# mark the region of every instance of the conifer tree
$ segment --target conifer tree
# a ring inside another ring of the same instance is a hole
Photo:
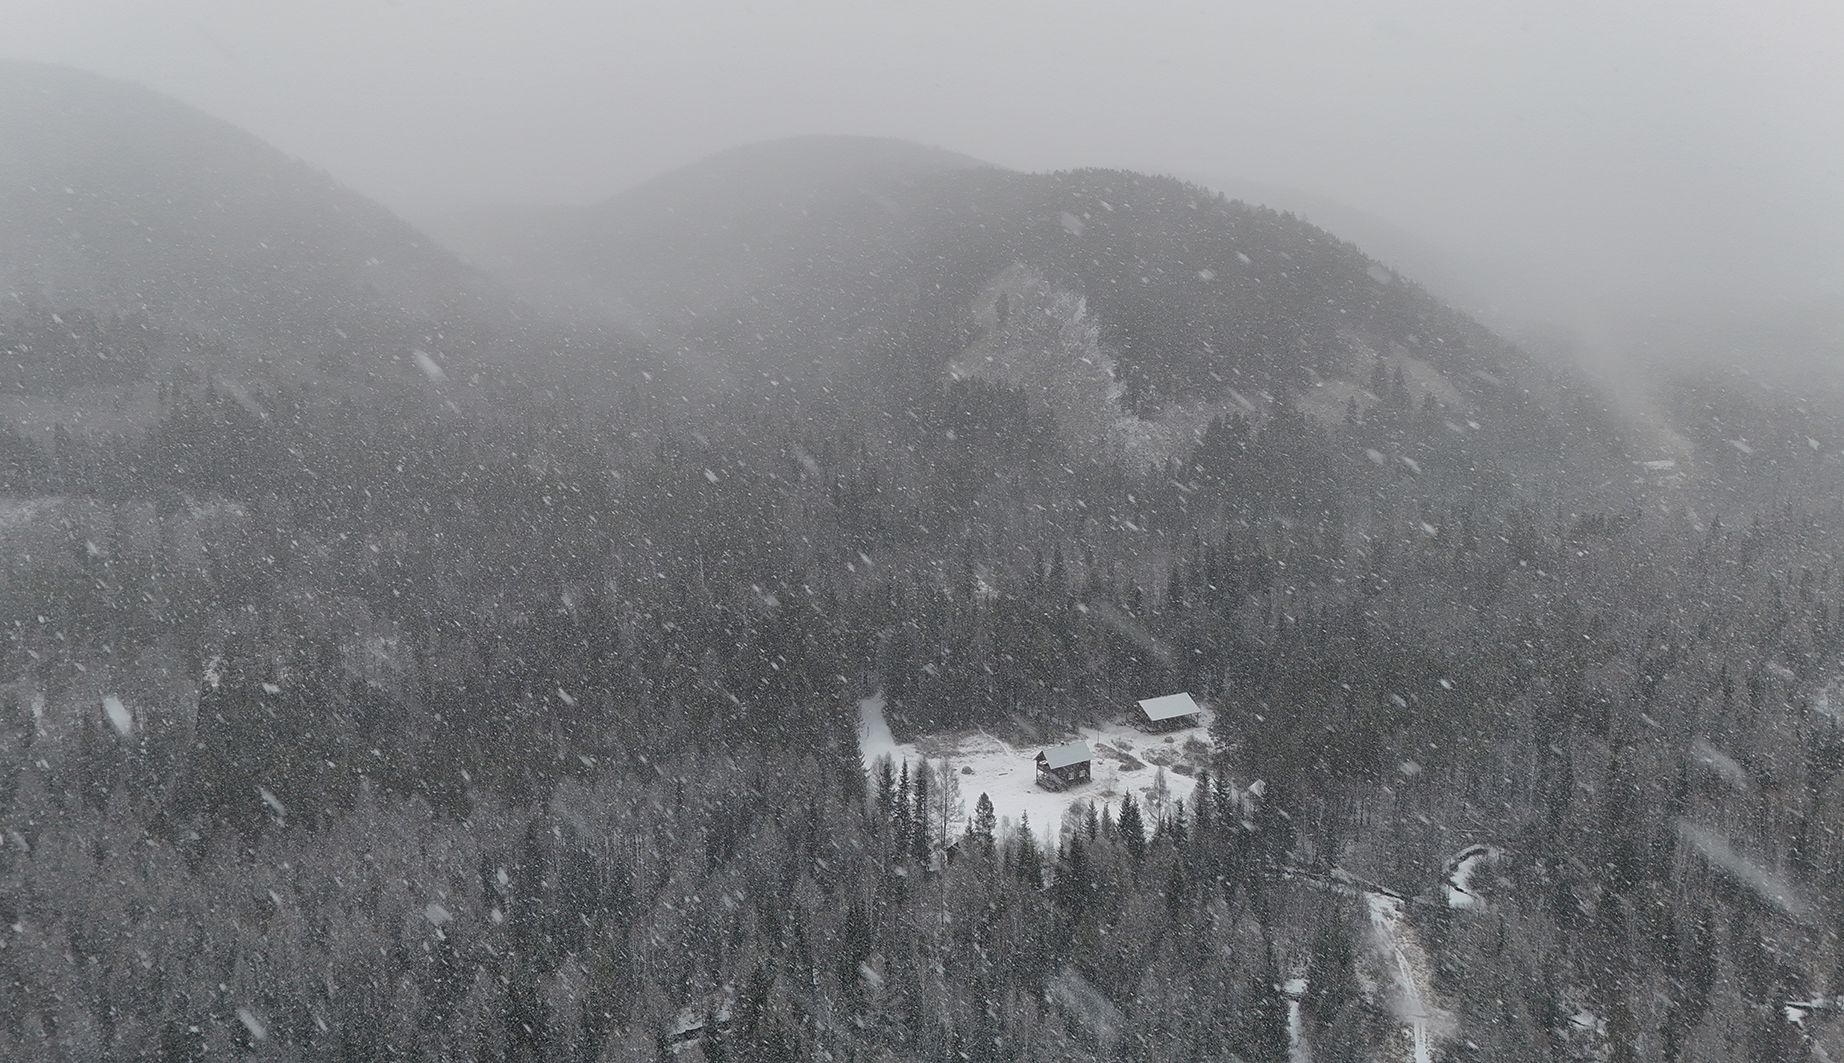
[[[1123,797],[1117,825],[1117,830],[1129,853],[1136,863],[1144,858],[1146,847],[1146,834],[1140,810],[1131,792]]]
[[[1182,853],[1188,849],[1190,840],[1190,832],[1187,823],[1186,809],[1183,800],[1174,801],[1170,816],[1163,821],[1161,833],[1169,837],[1174,847]]]
[[[1042,859],[1029,823],[1028,814],[1023,814],[1014,839],[1015,858],[1014,867],[1018,878],[1032,889],[1042,888]]]
[[[1318,1020],[1329,1024],[1342,1009],[1360,1000],[1361,991],[1356,972],[1356,960],[1351,927],[1341,913],[1333,908],[1323,915],[1314,931],[1307,974],[1307,988],[1301,1004]]]
[[[1282,993],[1279,970],[1271,950],[1266,961],[1250,984],[1239,1033],[1243,1057],[1253,1063],[1285,1063],[1289,1058],[1291,1036],[1288,1018],[1288,1004]]]
[[[1172,862],[1164,890],[1164,898],[1168,921],[1175,926],[1179,924],[1188,898],[1188,884],[1184,870],[1184,865],[1180,862]]]
[[[896,787],[892,762],[890,756],[886,755],[878,758],[876,773],[876,806],[879,814],[887,818],[892,815]]]
[[[892,812],[893,843],[896,854],[900,858],[907,855],[911,837],[911,784],[908,761],[904,759],[894,797]]]
[[[981,792],[977,800],[974,814],[968,825],[968,836],[980,845],[982,851],[990,853],[994,844],[996,825],[996,813],[987,793]]]
[[[1092,884],[1092,874],[1087,845],[1080,831],[1070,836],[1061,853],[1054,884],[1054,896],[1071,915],[1079,917],[1086,908]]]
[[[926,758],[920,764],[911,781],[914,802],[913,813],[910,819],[910,843],[913,857],[919,865],[927,866],[931,848],[929,802],[929,780],[930,770]]]

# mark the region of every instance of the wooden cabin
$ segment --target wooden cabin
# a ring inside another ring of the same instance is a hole
[[[1198,725],[1202,720],[1200,708],[1188,693],[1183,692],[1138,701],[1140,714],[1135,722],[1141,729],[1154,732],[1177,730]]]
[[[1047,789],[1059,790],[1090,781],[1092,754],[1086,742],[1079,741],[1041,751],[1035,759],[1038,785]]]

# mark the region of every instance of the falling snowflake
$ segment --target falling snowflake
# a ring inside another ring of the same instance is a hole
[[[126,736],[132,733],[134,724],[133,717],[120,698],[114,695],[103,697],[102,707],[109,722],[119,734]]]

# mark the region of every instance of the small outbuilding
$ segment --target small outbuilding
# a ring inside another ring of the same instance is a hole
[[[1071,786],[1090,781],[1092,754],[1086,742],[1079,741],[1041,751],[1035,759],[1037,771],[1037,784],[1047,789],[1061,790]]]
[[[1199,707],[1189,693],[1182,692],[1169,695],[1142,700],[1137,703],[1141,714],[1137,722],[1142,729],[1153,731],[1167,731],[1181,729],[1197,725],[1201,719]]]

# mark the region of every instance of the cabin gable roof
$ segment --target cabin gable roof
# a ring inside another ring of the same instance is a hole
[[[1045,767],[1054,770],[1085,762],[1092,760],[1092,754],[1086,742],[1078,741],[1042,751],[1036,759]]]

